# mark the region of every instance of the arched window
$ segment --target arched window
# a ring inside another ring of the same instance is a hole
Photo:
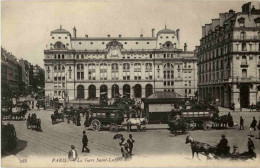
[[[77,98],[80,99],[84,99],[84,86],[82,85],[78,85],[77,88]]]
[[[65,45],[64,44],[60,42],[56,42],[54,45],[54,49],[65,49]]]
[[[153,94],[153,88],[151,84],[147,84],[145,87],[145,96],[148,97]]]

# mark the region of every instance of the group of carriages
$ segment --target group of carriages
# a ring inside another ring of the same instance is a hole
[[[29,107],[25,101],[17,102],[14,106],[11,101],[12,100],[4,100],[2,103],[1,114],[2,120],[22,120],[26,118],[25,116]]]
[[[51,116],[52,124],[56,124],[58,120],[63,121],[65,117],[68,121],[68,124],[71,120],[75,125],[80,126],[81,114],[83,114],[83,118],[85,115],[85,120],[84,125],[91,128],[92,130],[97,131],[108,128],[112,132],[116,132],[125,127],[129,130],[131,130],[132,126],[136,126],[138,131],[145,129],[145,124],[147,123],[147,119],[142,116],[142,111],[140,106],[132,99],[127,98],[117,97],[111,105],[108,105],[107,101],[101,98],[100,104],[96,105],[92,104],[88,105],[88,107],[75,109],[71,106],[70,108],[57,108]]]
[[[186,107],[188,108],[178,109],[173,109],[170,113],[168,117],[168,124],[171,131],[173,133],[177,134],[178,132],[185,133],[185,132],[194,130],[196,128],[201,128],[205,130],[209,130],[213,128],[220,128],[233,127],[234,125],[233,117],[230,114],[226,115],[219,116],[219,111],[217,106],[216,105],[204,106],[200,104],[195,104],[191,105]]]

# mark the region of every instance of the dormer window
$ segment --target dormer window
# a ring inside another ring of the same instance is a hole
[[[245,18],[242,17],[238,19],[239,25],[241,27],[245,27]]]
[[[138,44],[138,42],[135,43]]]
[[[160,36],[161,39],[164,37]]]
[[[67,37],[64,38],[67,39]]]
[[[170,37],[166,36],[166,40],[167,39]]]
[[[79,42],[79,45],[81,45],[81,42]]]
[[[259,17],[255,19],[254,20],[254,21],[256,25],[256,27],[260,27],[260,17]]]
[[[57,37],[60,39],[61,39],[61,37]]]
[[[93,43],[94,42],[89,43],[92,45]]]
[[[146,43],[149,44],[149,42]]]
[[[105,44],[103,41],[102,44]]]
[[[55,37],[52,37],[52,39],[55,39]]]

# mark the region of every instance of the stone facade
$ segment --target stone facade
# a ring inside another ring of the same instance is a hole
[[[45,96],[63,98],[66,94],[70,99],[90,99],[100,97],[100,94],[106,93],[108,98],[112,98],[117,94],[125,95],[131,97],[140,98],[149,96],[156,91],[175,92],[182,95],[193,96],[197,88],[197,59],[194,51],[187,51],[187,45],[185,44],[184,50],[180,49],[180,42],[179,29],[175,31],[166,28],[158,32],[155,37],[153,28],[151,37],[145,37],[141,34],[140,37],[124,37],[120,35],[117,37],[90,37],[87,35],[84,37],[77,37],[76,33],[76,28],[73,29],[73,36],[66,30],[61,28],[50,32],[50,38],[47,47],[44,51],[45,81]]]
[[[259,101],[260,94],[259,89],[260,91],[260,10],[253,7],[251,7],[251,3],[247,3],[242,6],[242,12],[236,12],[231,10],[227,13],[220,13],[218,19],[212,19],[212,23],[202,26],[202,37],[200,41],[200,46],[197,54],[198,60],[198,85],[199,99],[202,100],[214,99],[220,106],[229,107],[234,103],[236,108],[244,108]]]

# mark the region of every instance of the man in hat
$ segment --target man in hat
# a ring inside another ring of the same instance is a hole
[[[253,130],[256,131],[257,122],[254,116],[253,119],[250,125],[250,136],[253,136],[252,133]]]
[[[127,142],[129,145],[129,154],[132,155],[133,143],[135,142],[132,137],[132,134],[129,134],[129,140],[128,138]]]
[[[88,139],[85,131],[83,131],[83,135],[82,142],[83,143],[82,152],[86,152],[89,153],[90,151],[87,147],[88,143]],[[83,150],[87,149],[86,150],[86,151]]]
[[[254,148],[254,144],[251,138],[251,136],[248,136],[248,144],[247,142],[248,150],[249,155],[250,154],[254,153],[254,151],[253,151],[255,147]]]
[[[71,145],[71,150],[69,152],[68,157],[70,161],[75,161],[76,160],[78,155],[77,156],[77,151],[75,150],[75,146],[73,145]]]
[[[222,155],[220,154],[226,154],[229,150],[228,144],[228,140],[226,139],[224,134],[222,134],[221,138],[222,136],[222,138],[217,146],[217,147],[218,154]]]

